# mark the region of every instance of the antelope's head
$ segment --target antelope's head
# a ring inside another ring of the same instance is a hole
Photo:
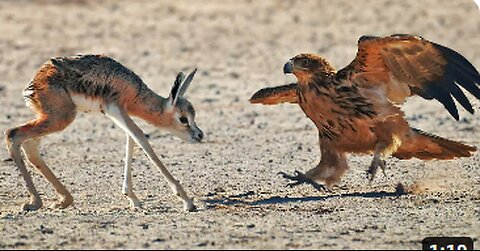
[[[201,142],[204,136],[204,134],[200,128],[196,125],[195,118],[195,110],[193,106],[184,96],[184,95],[190,84],[196,72],[196,69],[185,78],[184,72],[179,72],[177,75],[169,96],[167,100],[167,104],[166,111],[171,115],[169,126],[165,128],[176,136],[186,141],[193,142]]]

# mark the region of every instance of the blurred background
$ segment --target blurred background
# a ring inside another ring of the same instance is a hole
[[[110,1],[68,0],[0,1],[0,94],[4,107],[0,113],[0,131],[29,117],[31,112],[24,107],[21,92],[40,65],[52,57],[82,54],[106,54],[133,70],[153,89],[163,95],[167,96],[176,73],[198,67],[199,73],[188,94],[199,111],[199,124],[208,123],[223,114],[222,109],[233,116],[222,118],[225,123],[246,121],[240,113],[234,114],[229,106],[265,111],[265,107],[249,106],[248,99],[252,93],[262,87],[288,83],[295,80],[293,76],[282,75],[282,67],[285,61],[297,54],[304,52],[313,52],[322,55],[338,69],[345,67],[355,56],[357,39],[363,35],[384,36],[397,33],[415,34],[458,51],[479,68],[480,61],[480,11],[472,0],[414,0],[398,1],[390,0],[332,1],[321,0],[303,1],[252,1],[248,0],[206,1]],[[414,99],[405,109],[438,116],[449,122],[448,116],[438,102],[418,102]],[[294,116],[299,122],[305,115],[297,112],[299,107],[286,106],[267,109],[281,118],[283,114],[288,114],[285,119]],[[226,126],[215,123],[205,126],[213,136],[225,130],[234,132],[235,124]],[[471,118],[469,114],[461,110],[461,115]],[[311,123],[305,120],[307,127]]]
[[[176,71],[196,66],[205,74],[210,74],[209,79],[231,77],[228,89],[256,80],[248,85],[254,89],[260,85],[259,80],[280,81],[284,79],[281,73],[282,62],[300,52],[314,52],[322,54],[338,68],[345,66],[355,56],[357,39],[362,35],[367,34],[382,36],[397,33],[417,34],[457,50],[478,66],[479,62],[480,24],[479,11],[472,0],[450,1],[446,0],[400,1],[389,0],[335,1],[316,0],[312,1],[192,1],[108,1],[70,0],[4,1],[0,2],[0,67],[1,85],[10,89],[20,88],[27,82],[39,65],[51,57],[79,54],[98,53],[109,55],[130,67],[150,84],[162,86],[170,83],[171,77]]]

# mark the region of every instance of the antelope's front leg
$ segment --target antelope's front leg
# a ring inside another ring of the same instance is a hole
[[[134,142],[132,138],[127,134],[126,149],[125,167],[124,170],[124,179],[122,191],[124,195],[126,195],[130,201],[131,206],[135,209],[140,208],[141,208],[141,203],[133,192],[132,182],[131,171],[132,158],[133,154]]]
[[[127,114],[127,113],[115,104],[109,104],[105,112],[108,116],[134,140],[143,150],[147,155],[152,162],[158,167],[160,171],[167,180],[175,194],[181,198],[184,202],[184,206],[185,210],[190,211],[196,211],[196,208],[194,204],[192,199],[187,196],[183,188],[177,180],[173,177],[160,160],[154,152],[143,132],[133,121]]]

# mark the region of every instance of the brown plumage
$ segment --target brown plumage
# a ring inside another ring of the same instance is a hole
[[[374,157],[369,170],[372,180],[378,168],[385,169],[385,162],[382,158],[392,155],[401,159],[417,158],[422,159],[451,159],[457,157],[469,157],[477,148],[426,133],[409,126],[400,107],[410,95],[418,95],[426,99],[435,99],[442,103],[448,112],[458,121],[458,111],[453,100],[454,97],[470,114],[474,112],[472,105],[458,86],[461,86],[480,100],[480,75],[470,62],[456,52],[448,48],[416,36],[406,35],[393,35],[388,37],[378,37],[364,36],[359,39],[357,56],[349,65],[337,72],[325,59],[313,54],[301,54],[294,57],[285,64],[284,73],[294,73],[299,83],[258,90],[250,99],[250,103],[275,104],[286,102],[298,103],[307,116],[313,121],[318,128],[322,158],[318,166],[310,170],[304,175],[298,172],[298,176],[290,176],[283,173],[284,177],[297,181],[296,185],[309,180],[323,180],[328,186],[338,181],[348,168],[345,153],[373,153]]]

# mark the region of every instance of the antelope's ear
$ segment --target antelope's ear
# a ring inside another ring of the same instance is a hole
[[[297,88],[298,85],[295,83],[274,87],[268,88],[264,88],[256,92],[250,99],[250,103],[255,104],[260,103],[258,104],[271,105],[282,103],[298,103]]]
[[[178,96],[182,98],[188,88],[197,70],[196,67],[187,77],[183,83],[179,91],[179,92]]]
[[[183,72],[179,72],[177,75],[173,85],[168,99],[169,99],[171,105],[175,106],[179,96],[181,84],[185,78],[185,76]]]

